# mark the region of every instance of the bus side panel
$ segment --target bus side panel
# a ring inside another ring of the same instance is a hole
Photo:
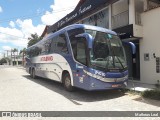
[[[115,82],[114,80],[114,78],[110,78],[103,77],[99,75],[95,74],[97,70],[94,70],[90,68],[88,68],[79,64],[79,66],[77,63],[76,67],[76,71],[73,73],[74,79],[74,85],[79,88],[90,91],[98,90],[102,90],[113,89],[125,88],[127,84],[128,78],[123,78],[127,73],[128,72],[123,72],[126,73],[124,76],[120,76],[117,78],[122,79],[123,79],[123,81],[119,81]],[[104,78],[106,81],[108,78],[108,81],[111,79],[113,79],[112,82],[105,82],[99,79],[100,78]],[[118,72],[117,75],[119,75]],[[114,75],[115,77],[117,76],[115,75]]]
[[[52,63],[45,63],[43,64],[37,64],[36,67],[36,75],[44,78],[48,78],[52,80],[59,81],[61,81],[61,74],[59,73],[62,73],[63,69],[61,67],[63,63],[60,64],[56,63],[58,64]]]
[[[78,63],[73,60],[72,64],[73,63],[75,63],[71,65],[73,76],[73,82],[75,87],[87,90],[89,88],[90,84],[90,77],[85,74],[83,70],[85,69],[89,69],[87,67],[83,65]]]
[[[62,73],[64,70],[68,71],[71,77],[72,84],[73,86],[73,78],[72,71],[70,67],[70,64],[68,62],[62,55],[58,54],[49,54],[47,55],[43,55],[36,57],[32,58],[31,63],[32,61],[32,66],[34,63],[34,67],[36,71],[36,75],[44,78],[48,78],[53,80],[61,82],[62,78]]]

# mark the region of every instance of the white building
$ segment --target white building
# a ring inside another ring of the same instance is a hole
[[[127,55],[127,59],[129,67],[129,76],[134,78],[135,81],[144,83],[155,84],[157,83],[157,80],[160,80],[160,44],[159,46],[160,36],[160,0],[81,0],[75,9],[75,10],[50,27],[47,32],[49,33],[70,24],[77,23],[81,23],[94,25],[103,27],[111,29],[115,31],[120,34],[122,41],[129,41],[133,42],[136,46],[136,54],[133,56],[130,47],[125,45]]]

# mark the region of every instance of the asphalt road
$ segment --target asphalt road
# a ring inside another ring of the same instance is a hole
[[[65,90],[61,84],[53,81],[41,78],[36,79],[32,79],[25,71],[26,70],[22,67],[18,67],[0,66],[0,111],[160,111],[160,101],[148,100],[141,98],[140,96],[127,94],[117,90],[102,91],[96,92],[90,92],[78,89],[77,88],[75,92],[69,92],[65,91]],[[155,120],[159,120],[156,117]]]

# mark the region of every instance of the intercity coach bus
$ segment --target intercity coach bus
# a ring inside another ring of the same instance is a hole
[[[74,87],[75,87],[90,91],[95,90],[118,89],[123,88],[127,86],[128,76],[128,72],[125,51],[123,47],[122,43],[120,39],[116,33],[110,30],[100,27],[81,24],[73,24],[62,29],[56,32],[48,34],[47,36],[37,43],[27,49],[26,65],[26,69],[33,79],[37,76],[57,81],[63,84],[67,91],[72,91]]]

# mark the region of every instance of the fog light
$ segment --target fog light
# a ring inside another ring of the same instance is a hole
[[[125,82],[124,83],[127,87],[127,82]]]

